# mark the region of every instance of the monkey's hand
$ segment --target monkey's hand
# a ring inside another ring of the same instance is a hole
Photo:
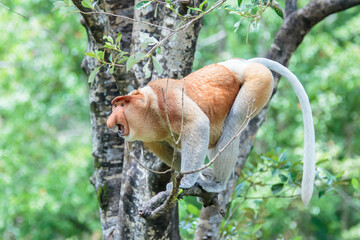
[[[179,188],[182,189],[188,189],[195,185],[195,184],[199,178],[200,177],[200,173],[198,172],[199,173],[194,173],[185,175],[181,180]],[[168,190],[172,190],[173,188],[173,183],[171,182],[167,184],[166,189]]]
[[[208,192],[213,193],[218,193],[226,189],[226,183],[224,182],[219,182],[211,180],[198,179],[197,183],[199,184],[201,188]]]

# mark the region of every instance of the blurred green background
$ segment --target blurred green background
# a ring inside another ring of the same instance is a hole
[[[34,1],[8,0],[0,3],[29,17],[28,20],[0,6],[0,239],[100,239],[101,233],[95,192],[89,181],[93,169],[88,99],[87,81],[80,67],[87,43],[86,34],[79,21],[80,17],[66,8],[52,11],[54,1],[38,0]],[[315,125],[318,166],[315,194],[309,208],[303,207],[299,198],[273,198],[275,193],[281,196],[297,194],[303,145],[303,133],[302,118],[295,95],[287,82],[282,80],[276,95],[272,100],[265,124],[261,127],[252,153],[243,173],[245,180],[240,182],[231,204],[230,211],[238,206],[223,228],[223,239],[297,239],[360,239],[360,195],[358,183],[360,176],[360,7],[327,17],[309,33],[293,56],[289,67],[301,80],[309,96],[313,109]],[[265,55],[282,21],[272,10],[266,12],[257,30],[248,32],[248,43],[246,38],[249,21],[243,20],[238,30],[234,33],[234,24],[240,19],[221,10],[207,15],[198,42],[194,69],[233,57],[248,58]],[[189,239],[193,236],[200,205],[192,198],[180,202],[181,232],[184,239]],[[251,189],[245,193],[244,189]]]

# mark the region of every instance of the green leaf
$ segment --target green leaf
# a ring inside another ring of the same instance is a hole
[[[162,67],[154,56],[152,56],[152,60],[153,60],[154,67],[158,74],[161,75],[163,73],[163,69]]]
[[[126,57],[123,57],[117,61],[117,64],[120,64],[128,60],[128,57],[124,56]]]
[[[104,58],[104,51],[101,51],[95,50],[95,53],[98,59],[103,60]]]
[[[152,37],[150,37],[150,34],[146,33],[140,33],[139,36],[141,43],[141,47],[144,48],[150,45],[154,45],[158,43],[158,40],[156,38]]]
[[[144,53],[138,53],[136,57],[137,61],[138,62],[144,59],[147,55]]]
[[[345,170],[341,171],[343,172],[338,173],[335,177],[335,178],[339,178],[345,174]]]
[[[114,45],[110,45],[109,43],[105,43],[104,47],[110,49],[115,49]]]
[[[150,60],[150,58],[145,65],[143,69],[145,72],[145,78],[149,78],[151,76],[151,72],[149,68]]]
[[[159,2],[158,4],[157,2],[154,13],[154,18],[156,19],[157,18],[157,14]]]
[[[274,10],[277,15],[283,19],[284,19],[284,14],[282,10],[282,9],[275,5],[271,5],[272,9]]]
[[[112,44],[114,43],[114,42],[111,36],[103,36],[103,39],[108,39],[106,40]]]
[[[117,37],[115,41],[115,42],[120,44],[120,43],[122,36],[121,32],[119,32]]]
[[[278,158],[278,162],[284,162],[282,161],[286,160],[286,151],[285,151],[281,153]]]
[[[278,174],[280,172],[279,169],[275,168],[271,170],[272,177],[273,176],[274,176]]]
[[[244,190],[245,184],[244,182],[241,183],[236,186],[234,193],[235,191],[235,196],[238,197],[242,194]]]
[[[199,7],[203,12],[203,6],[209,1],[207,0],[203,1],[199,6]]]
[[[238,0],[237,3],[238,3],[238,7],[240,7],[242,3],[242,0]]]
[[[89,83],[93,84],[94,79],[97,74],[99,71],[101,67],[102,66],[95,68],[89,76],[88,80],[88,84]]]
[[[283,189],[284,185],[283,183],[279,183],[279,184],[272,185],[271,190],[274,195],[278,193]]]
[[[318,196],[319,200],[326,192],[325,190],[321,190],[322,191],[319,191]]]
[[[282,182],[286,182],[288,179],[288,177],[282,174],[279,174],[279,178],[280,178]]]
[[[201,12],[203,11],[199,8],[187,7],[188,9]]]
[[[171,1],[172,0],[167,0],[165,1],[169,4],[166,4],[166,7],[172,10],[174,10],[173,5]]]
[[[114,67],[116,66],[112,66],[109,70],[109,73],[112,74],[113,74],[114,70]]]
[[[351,183],[354,189],[357,190],[359,186],[359,182],[357,178],[352,178]]]
[[[140,3],[136,4],[135,9],[140,10],[138,9],[144,8],[152,2],[147,0],[146,1],[138,2]]]
[[[249,208],[245,208],[244,210],[245,210],[244,216],[249,219],[252,220],[254,220],[255,215],[255,211],[253,209]]]
[[[135,64],[139,62],[146,57],[146,54],[144,53],[138,53],[136,57],[134,56],[130,56],[127,60],[126,67],[126,71],[129,71]]]
[[[127,59],[126,66],[126,71],[128,71],[136,64],[136,60],[134,56],[132,55]]]
[[[187,212],[188,210],[191,214],[195,216],[199,216],[200,214],[200,210],[198,208],[191,204],[188,204],[187,207]]]
[[[85,0],[81,1],[82,6],[86,8],[94,9],[93,5],[92,7],[92,2],[91,2],[88,0]]]
[[[321,159],[317,161],[316,160],[316,165],[319,165],[323,163],[327,162],[330,160],[327,158],[323,158],[325,159]]]
[[[94,52],[86,52],[85,55],[91,57],[96,58],[96,56]]]
[[[156,48],[156,52],[157,54],[161,54],[161,47],[160,46]]]
[[[238,29],[242,21],[242,19],[239,20],[239,21],[234,24],[234,28],[236,29],[234,31],[235,33]]]
[[[252,230],[253,233],[255,233],[260,230],[263,226],[262,224],[263,224],[267,221],[264,219],[260,219],[256,221],[256,224]]]

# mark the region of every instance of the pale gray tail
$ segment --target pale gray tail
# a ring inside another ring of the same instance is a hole
[[[307,205],[312,197],[315,174],[315,138],[314,127],[311,108],[309,100],[307,95],[302,85],[295,75],[291,72],[285,67],[277,62],[264,58],[255,58],[247,60],[250,62],[259,63],[264,65],[271,70],[278,73],[284,77],[289,81],[295,92],[300,102],[303,116],[304,128],[304,151],[303,172],[303,176],[301,190],[301,195],[303,203]]]

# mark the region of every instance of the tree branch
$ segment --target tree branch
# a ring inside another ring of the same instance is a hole
[[[273,59],[287,67],[291,56],[296,49],[301,43],[306,35],[311,29],[315,25],[326,17],[334,13],[339,12],[360,4],[360,0],[350,0],[346,1],[342,0],[314,0],[301,9],[292,12],[291,14],[287,15],[282,26],[276,35],[273,43],[267,55],[267,58]],[[294,6],[289,3],[289,5]]]
[[[143,206],[140,208],[139,213],[140,216],[146,219],[155,219],[162,215],[164,211],[166,211],[168,207],[167,204],[173,204],[169,201],[171,194],[172,196],[171,190],[167,190],[159,193],[151,199]],[[205,207],[214,206],[223,218],[225,215],[225,211],[221,207],[218,201],[218,193],[210,193],[205,191],[197,185],[195,185],[188,189],[184,189],[173,201],[177,201],[177,199],[181,199],[185,196],[193,196],[200,197],[203,201],[203,206]]]
[[[285,4],[286,4],[285,7],[285,18],[293,12],[297,10],[297,0],[287,0]]]

